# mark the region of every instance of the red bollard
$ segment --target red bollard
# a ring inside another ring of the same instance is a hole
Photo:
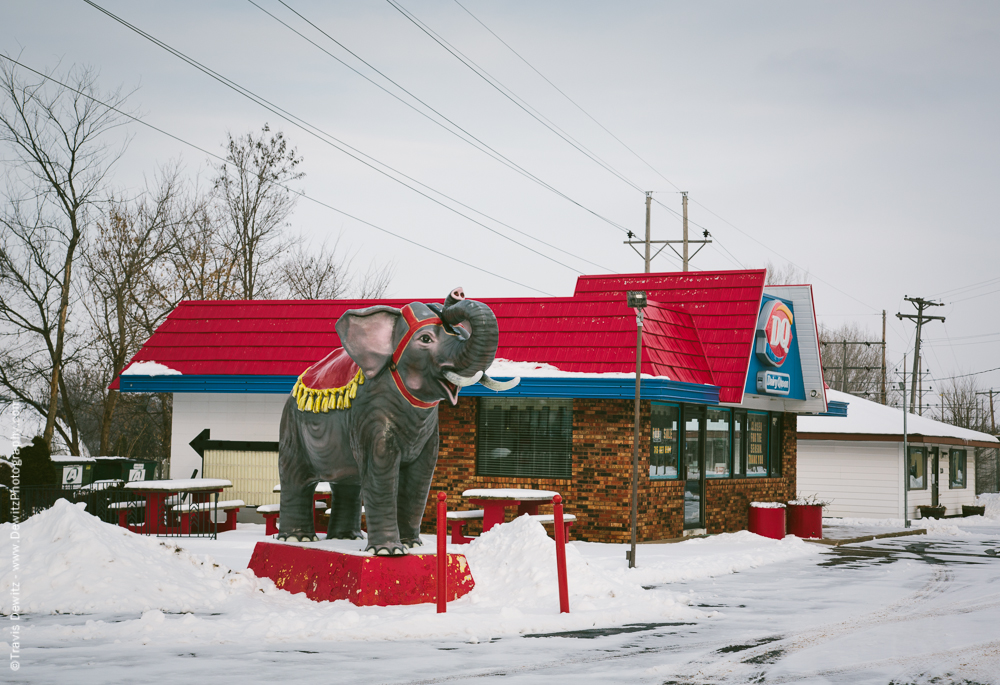
[[[437,524],[437,613],[445,613],[447,608],[447,562],[446,539],[446,496],[444,492],[438,492],[437,515],[438,519]]]
[[[556,544],[556,554],[560,609],[560,613],[570,613],[569,605],[565,545],[565,530],[563,516],[562,498],[558,494],[553,497],[554,529]]]

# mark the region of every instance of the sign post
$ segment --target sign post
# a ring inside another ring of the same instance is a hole
[[[640,436],[640,395],[641,373],[641,354],[643,319],[643,310],[647,305],[647,295],[645,291],[627,291],[627,305],[636,310],[637,335],[636,354],[636,370],[634,416],[634,426],[632,468],[631,523],[630,549],[627,553],[629,568],[634,568],[636,564],[637,506],[638,456],[638,448]]]

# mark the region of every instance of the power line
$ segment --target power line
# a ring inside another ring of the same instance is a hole
[[[971,290],[984,285],[988,285],[1000,281],[1000,277],[993,278],[967,285],[943,291],[935,295],[935,297],[940,297],[944,295],[966,290]]]
[[[539,112],[489,73],[404,8],[395,0],[386,1],[407,19],[492,87],[533,118],[558,136],[585,156],[639,192],[645,192],[641,187],[629,179]]]
[[[526,245],[467,215],[393,175],[396,174],[458,205],[471,210],[468,206],[442,192],[435,189],[376,159],[304,120],[204,65],[98,5],[91,0],[83,1],[117,22],[194,67],[203,73],[310,135],[379,173],[446,209],[485,229],[498,236],[569,270],[578,274],[578,270],[554,258]],[[390,173],[378,167],[385,167]]]
[[[597,218],[621,230],[621,225],[591,209],[551,185],[501,153],[432,106],[357,54],[283,0],[277,1],[324,36],[391,84],[435,114],[454,128],[450,128],[377,82],[321,46],[287,23],[252,0],[247,1],[273,19],[342,65],[444,130],[504,165],[591,214]],[[559,248],[493,218],[497,223],[559,251],[608,271],[611,269]]]
[[[434,249],[367,221],[295,189],[279,184],[288,191],[296,194],[305,199],[386,234],[427,251],[476,270],[530,290],[551,296],[550,293],[506,277]],[[113,106],[58,80],[51,76],[28,66],[0,52],[0,57],[20,67],[100,105],[122,116],[222,162],[228,164],[226,159],[180,137],[141,119],[132,114]]]
[[[1000,366],[995,368],[971,373],[958,375],[947,377],[931,377],[930,380],[936,381],[957,379],[958,378],[962,378],[979,375],[996,371],[1000,371]]]
[[[528,61],[458,0],[454,0],[456,4],[523,62],[533,71],[575,107],[661,178],[679,192],[681,188],[675,184],[661,173],[640,155],[594,117]]]

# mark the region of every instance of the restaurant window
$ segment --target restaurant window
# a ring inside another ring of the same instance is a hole
[[[732,476],[737,477],[741,476],[745,473],[746,451],[745,428],[746,416],[746,412],[742,411],[733,411],[732,443]]]
[[[926,453],[924,448],[920,447],[909,447],[908,472],[908,485],[910,490],[920,490],[927,489],[926,464]]]
[[[728,477],[730,473],[731,451],[730,433],[731,413],[729,409],[707,409],[705,456],[706,470],[706,477]]]
[[[570,478],[572,463],[572,399],[480,398],[478,417],[476,473],[482,476],[532,477],[539,478]]]
[[[782,451],[782,441],[781,437],[782,417],[780,413],[774,413],[770,415],[770,464],[772,477],[781,477]]]
[[[747,416],[746,433],[747,449],[746,476],[767,476],[768,472],[767,455],[769,424],[768,413],[748,412]]]
[[[967,454],[966,450],[961,450],[951,449],[949,455],[949,487],[952,489],[959,489],[966,488],[967,482],[966,476],[967,460]]]
[[[652,404],[651,413],[650,478],[678,478],[678,441],[679,407],[670,405]]]

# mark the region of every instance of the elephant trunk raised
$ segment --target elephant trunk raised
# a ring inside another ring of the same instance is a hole
[[[469,338],[453,361],[456,375],[468,377],[479,372],[484,372],[494,360],[499,342],[498,324],[495,316],[489,307],[481,302],[463,299],[447,306],[442,310],[441,317],[444,322],[450,325],[466,324],[471,329]]]

